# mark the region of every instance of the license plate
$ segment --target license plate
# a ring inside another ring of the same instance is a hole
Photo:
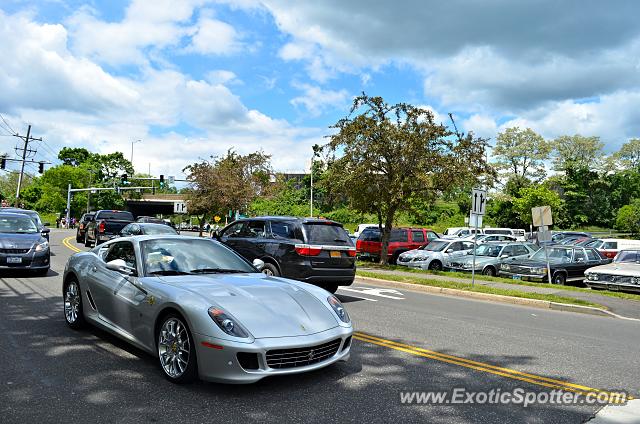
[[[514,280],[520,280],[523,278],[519,275],[513,275],[512,278]]]
[[[13,263],[15,264],[22,263],[22,258],[20,257],[7,257],[7,263]]]
[[[333,258],[340,258],[342,256],[340,251],[330,251],[330,257]]]

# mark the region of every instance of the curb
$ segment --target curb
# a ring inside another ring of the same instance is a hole
[[[622,317],[603,309],[593,307],[560,303],[536,299],[521,298],[517,297],[468,291],[457,289],[439,287],[394,281],[356,275],[356,279],[363,281],[394,287],[435,294],[469,298],[488,301],[534,307],[538,308],[569,312],[583,313],[588,314],[606,317],[613,317],[627,319],[631,318]]]

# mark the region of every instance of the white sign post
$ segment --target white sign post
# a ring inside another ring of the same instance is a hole
[[[187,206],[185,202],[174,202],[174,213],[177,214],[186,214],[187,212]]]
[[[472,279],[472,287],[475,283],[476,248],[477,244],[478,229],[482,222],[482,217],[485,213],[486,209],[486,202],[487,198],[486,194],[486,190],[478,189],[473,189],[471,196],[471,204],[470,225],[475,226],[475,231],[473,237],[474,242],[473,249]]]
[[[542,242],[551,241],[551,234],[547,227],[553,224],[552,215],[550,206],[532,207],[532,217],[533,225],[538,228],[538,243]],[[550,265],[547,248],[547,243],[543,247],[545,254],[546,265],[547,269],[548,283],[552,285],[552,277],[550,274]]]

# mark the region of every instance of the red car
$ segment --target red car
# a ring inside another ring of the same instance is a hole
[[[399,255],[406,251],[418,248],[438,238],[438,234],[432,230],[423,228],[392,228],[389,242],[388,253],[389,263],[395,264]],[[367,258],[373,260],[379,261],[382,249],[381,234],[378,227],[369,227],[362,231],[356,242],[356,247],[357,255],[361,258]]]

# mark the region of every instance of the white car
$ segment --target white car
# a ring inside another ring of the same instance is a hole
[[[397,265],[406,266],[411,268],[435,270],[438,271],[442,270],[444,262],[451,257],[465,254],[473,248],[473,242],[465,240],[437,239],[417,249],[411,250],[400,254],[397,261]]]
[[[584,273],[585,277],[584,283],[589,287],[593,289],[607,289],[613,291],[629,291],[640,292],[640,250],[621,250],[612,263],[605,265],[598,266],[587,269]]]

